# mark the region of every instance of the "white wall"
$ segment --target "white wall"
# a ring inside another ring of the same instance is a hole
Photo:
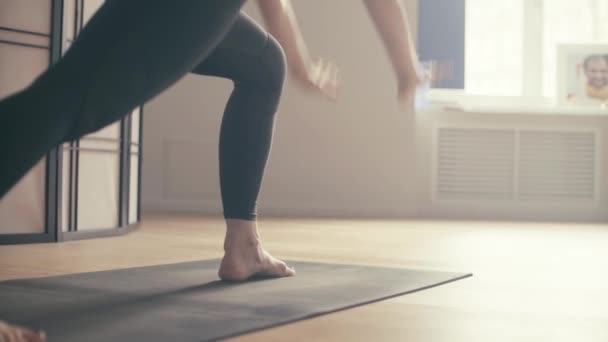
[[[413,187],[414,179],[413,114],[400,111],[396,99],[396,86],[387,56],[361,2],[349,0],[293,1],[303,32],[313,55],[331,59],[341,67],[343,85],[339,102],[334,104],[302,92],[291,84],[287,85],[279,112],[274,143],[260,199],[260,210],[263,215],[364,216],[406,216],[414,214]],[[222,110],[232,85],[225,80],[196,76],[188,76],[149,103],[145,108],[144,125],[143,202],[144,210],[172,210],[221,213],[217,168],[217,143]],[[255,18],[260,18],[254,5],[251,1],[244,9]],[[406,0],[410,15],[416,13],[416,0]]]
[[[45,172],[46,158],[42,158],[10,191],[6,196],[0,199],[0,234],[42,233],[45,229]],[[49,50],[2,43],[0,47],[0,99],[23,88],[48,67],[49,59]],[[50,1],[23,0],[0,1],[0,26],[14,29],[18,29],[44,33],[50,33]],[[49,46],[49,39],[45,37],[15,32],[0,30],[0,40]],[[9,167],[3,164],[0,167]]]

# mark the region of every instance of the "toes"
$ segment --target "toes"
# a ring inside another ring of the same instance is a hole
[[[296,272],[294,267],[290,268],[288,267],[286,271],[286,275],[284,275],[288,277],[292,276],[295,276]]]
[[[283,265],[285,265],[285,273],[284,271],[285,276],[291,276],[295,275],[295,268],[287,266],[284,262]]]
[[[276,266],[277,275],[286,275],[288,269],[287,265],[283,262],[278,262]]]
[[[41,342],[46,341],[46,335],[44,332],[36,333],[29,329],[21,327],[16,327],[15,333],[16,331],[18,338],[14,341],[23,342]]]
[[[289,267],[282,261],[277,260],[273,260],[270,264],[269,270],[268,268],[264,273],[267,275],[275,277],[286,277],[295,275],[295,270]]]
[[[41,342],[46,340],[46,335],[42,332],[38,334],[28,330],[23,330],[21,331],[22,335],[22,341],[27,342]]]
[[[0,321],[0,341],[15,342],[41,342],[46,340],[46,337],[43,332],[37,334],[30,330],[26,328],[14,325],[10,325]]]

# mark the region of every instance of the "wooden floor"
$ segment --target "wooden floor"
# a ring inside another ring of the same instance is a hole
[[[267,249],[277,256],[286,259],[433,269],[474,273],[473,277],[436,288],[381,302],[235,338],[229,341],[464,341],[534,341],[608,341],[608,225],[539,224],[486,222],[345,220],[265,219],[260,222],[262,238]],[[221,257],[224,224],[220,219],[188,216],[145,215],[140,230],[126,236],[64,243],[0,247],[0,280],[54,275],[168,263]]]

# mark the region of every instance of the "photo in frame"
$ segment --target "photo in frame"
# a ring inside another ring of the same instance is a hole
[[[581,106],[596,106],[604,109],[608,103],[608,43],[605,44],[566,44],[558,45],[557,50],[557,98],[559,103],[563,104]]]

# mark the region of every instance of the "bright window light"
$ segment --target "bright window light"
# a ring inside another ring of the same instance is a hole
[[[523,0],[467,0],[466,4],[465,53],[465,89],[467,93],[479,95],[520,95],[522,89],[521,78],[523,63]]]
[[[576,43],[589,42],[593,41],[594,26],[593,5],[592,1],[586,0],[545,0],[543,10],[543,95],[549,97],[554,96],[556,91],[556,49],[558,44],[563,43]]]
[[[538,60],[543,66],[537,75],[532,75],[533,79],[539,80],[536,93],[548,97],[554,97],[556,90],[556,46],[561,43],[581,43],[608,42],[608,0],[466,0],[466,10],[465,89],[468,94],[496,96],[524,96],[524,72],[530,71],[525,68],[526,63],[533,63]],[[526,40],[534,43],[526,45],[537,49],[528,51],[524,50]],[[538,31],[528,28],[541,27]],[[541,8],[536,15],[537,8]]]

